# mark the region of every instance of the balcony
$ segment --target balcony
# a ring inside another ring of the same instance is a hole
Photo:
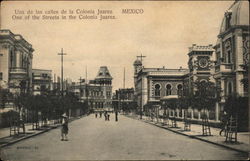
[[[227,63],[222,63],[224,64],[219,64],[215,66],[215,71],[216,73],[221,72],[233,72],[233,64],[229,63],[231,64]]]

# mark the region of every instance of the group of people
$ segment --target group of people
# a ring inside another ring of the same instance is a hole
[[[99,114],[99,118],[103,117],[102,116],[102,113],[104,113],[105,121],[110,121],[110,115],[108,111],[103,111],[105,112],[100,111]],[[118,111],[116,111],[115,114],[115,121],[118,121]],[[98,112],[95,112],[95,118],[98,118]]]

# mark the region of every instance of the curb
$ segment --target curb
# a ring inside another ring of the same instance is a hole
[[[193,136],[186,134],[185,134],[181,132],[173,130],[167,127],[162,127],[164,126],[159,125],[149,122],[135,118],[127,116],[125,116],[139,121],[144,121],[142,122],[147,123],[158,127],[163,129],[168,130],[177,134],[182,134],[180,135],[186,136],[190,138],[195,139],[209,143],[219,146],[232,150],[243,153],[249,154],[249,152],[247,151],[242,150],[238,149],[228,146],[214,142],[195,136]]]
[[[0,148],[2,148],[16,143],[29,138],[34,137],[41,134],[49,131],[53,129],[55,129],[61,126],[60,124],[58,125],[52,126],[47,129],[44,130],[30,135],[24,136],[16,140],[11,141],[7,143],[0,145]],[[85,117],[84,115],[83,117],[75,118],[71,120],[69,120],[69,123],[82,118]]]
[[[30,135],[24,136],[16,140],[11,141],[5,144],[0,145],[0,148],[2,148],[16,143],[29,138],[36,136],[49,131],[56,128],[60,126],[61,125],[56,125],[58,126],[54,126],[44,130]]]

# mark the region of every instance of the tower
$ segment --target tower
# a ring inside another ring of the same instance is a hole
[[[136,61],[135,59],[133,66],[134,64],[134,85],[136,89],[136,87],[137,77],[139,72],[142,68],[142,62],[141,61],[137,59]]]
[[[212,55],[214,51],[212,44],[211,44],[207,46],[199,46],[195,44],[193,44],[192,47],[189,48],[189,54],[188,52],[189,59],[188,63],[190,75],[189,76],[190,82],[192,87],[193,82],[199,81],[197,82],[204,81],[209,81],[214,82],[214,80],[212,74],[212,65],[213,67]]]
[[[101,66],[99,70],[95,79],[95,83],[100,86],[102,93],[103,93],[104,101],[103,107],[107,110],[109,110],[112,106],[112,79],[113,79],[107,67],[108,66]]]

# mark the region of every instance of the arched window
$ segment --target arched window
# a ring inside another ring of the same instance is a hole
[[[231,51],[229,49],[227,52],[227,63],[231,63]]]
[[[181,96],[182,95],[183,87],[180,83],[177,87],[177,95]]]
[[[166,96],[171,95],[171,90],[172,86],[169,84],[167,84],[166,89]]]
[[[155,86],[155,96],[160,96],[160,86],[161,85],[157,84]]]
[[[232,83],[230,81],[228,84],[228,95],[231,95],[232,93]]]

